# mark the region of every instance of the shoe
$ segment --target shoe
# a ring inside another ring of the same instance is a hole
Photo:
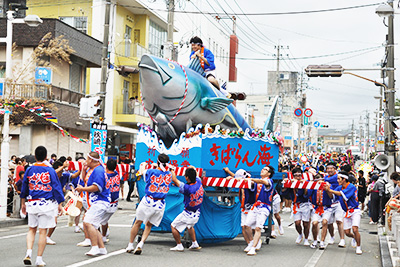
[[[333,245],[335,241],[334,237],[331,237],[329,241],[328,240],[328,245]]]
[[[319,243],[321,241],[319,236],[317,236],[317,242]]]
[[[128,245],[127,249],[126,247],[126,252],[129,253],[133,252],[134,250],[134,249],[133,245]]]
[[[282,225],[278,227],[278,231],[280,235],[283,235],[284,234],[284,230]]]
[[[80,233],[81,231],[80,227],[78,226],[76,226],[74,232],[76,233]]]
[[[303,239],[303,235],[299,235],[297,239],[296,240],[296,244],[300,244],[301,243]]]
[[[262,245],[262,241],[260,240],[259,240],[256,247],[256,251],[259,251],[260,250]]]
[[[90,256],[95,256],[100,255],[100,250],[97,246],[96,248],[92,247],[89,251],[85,253],[85,255]]]
[[[203,247],[197,246],[199,245],[194,245],[192,244],[189,248],[189,250],[199,250]]]
[[[91,246],[91,242],[90,239],[85,239],[85,240],[77,244],[77,246],[82,247],[87,247]]]
[[[343,239],[341,239],[338,245],[338,247],[345,248],[346,247],[345,240]]]
[[[376,225],[378,223],[376,222],[370,221],[369,224],[372,225]]]
[[[98,255],[107,255],[108,252],[107,252],[106,248],[99,248],[100,253],[99,251]]]
[[[128,199],[125,200],[128,202],[132,202],[132,200]]]
[[[357,247],[357,243],[355,239],[353,238],[351,241],[351,245],[354,249],[355,248]]]
[[[42,261],[41,262],[37,262],[34,264],[38,267],[42,267],[46,266],[46,263]]]
[[[306,240],[305,238],[303,246],[304,245],[305,246],[309,246],[310,244],[307,238]]]
[[[361,255],[363,253],[361,249],[361,247],[357,247],[356,249],[356,253],[357,255]]]
[[[276,237],[277,236],[275,231],[273,231],[275,230],[271,231],[271,238],[275,239]]]
[[[322,241],[321,240],[319,247],[320,250],[325,250],[327,245]]]
[[[310,246],[310,248],[314,249],[318,248],[317,247],[318,242],[316,241],[314,241]]]
[[[49,245],[56,245],[56,242],[50,239],[50,237],[46,237],[46,244]]]
[[[140,247],[136,247],[134,251],[132,252],[136,255],[140,255],[142,252],[142,248]]]
[[[108,243],[110,241],[107,237],[103,237],[102,240],[104,244]]]
[[[256,251],[255,247],[252,247],[247,254],[249,256],[253,256],[257,254]]]
[[[244,252],[247,252],[245,253],[249,252],[253,245],[253,241],[251,241],[244,250]]]
[[[27,255],[24,259],[23,261],[25,265],[32,265],[31,257]]]
[[[178,245],[174,246],[176,247],[170,248],[170,251],[183,252],[184,252],[184,248],[182,244],[180,244]]]

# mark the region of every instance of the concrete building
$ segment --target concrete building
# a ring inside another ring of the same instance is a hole
[[[322,147],[326,152],[341,152],[346,150],[351,144],[351,130],[346,130],[326,129],[319,129],[318,132],[318,140]]]
[[[93,38],[57,19],[43,19],[43,24],[35,28],[31,28],[24,24],[14,24],[13,41],[18,47],[13,54],[13,75],[14,79],[22,74],[25,76],[14,86],[12,101],[33,100],[46,101],[52,105],[52,113],[58,120],[58,125],[74,136],[85,139],[89,139],[89,122],[78,118],[80,98],[84,97],[86,89],[86,73],[89,68],[101,68],[101,43]],[[49,153],[74,157],[90,151],[90,145],[81,143],[69,137],[65,137],[61,134],[59,129],[43,118],[32,114],[25,109],[15,108],[9,122],[14,125],[11,129],[10,155],[32,154],[36,146],[43,145],[47,147]],[[71,64],[48,57],[42,59],[49,61],[52,66],[49,70],[52,74],[52,79],[49,85],[42,85],[31,83],[35,78],[35,65],[29,64],[34,49],[45,35],[50,32],[54,38],[62,35],[69,40],[69,45],[76,51],[70,55]],[[0,65],[5,66],[5,43],[0,43]],[[0,19],[0,37],[6,37],[6,19]],[[0,72],[0,78],[4,78],[4,72]],[[4,116],[0,115],[1,124]]]

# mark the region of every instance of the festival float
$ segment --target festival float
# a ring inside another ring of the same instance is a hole
[[[163,59],[148,55],[143,55],[140,64],[141,100],[143,107],[149,115],[152,121],[152,126],[138,124],[139,131],[137,136],[135,169],[139,170],[141,164],[149,166],[157,161],[158,155],[162,153],[169,155],[171,165],[183,170],[189,166],[195,166],[203,178],[203,183],[206,193],[202,204],[200,221],[195,225],[197,239],[204,243],[210,243],[226,241],[236,237],[241,232],[240,219],[240,204],[235,196],[228,204],[221,201],[222,188],[238,188],[244,186],[240,184],[229,184],[224,178],[229,175],[222,168],[227,167],[233,172],[239,169],[244,169],[254,177],[260,177],[261,169],[267,165],[278,168],[279,149],[282,145],[282,138],[277,134],[267,131],[254,131],[248,124],[232,103],[232,99],[226,98],[219,90],[215,88],[199,73],[176,62]],[[159,227],[153,227],[151,231],[171,232],[170,224],[173,220],[183,209],[183,195],[179,193],[177,187],[171,185],[166,201],[166,207],[163,219]],[[144,196],[145,183],[140,178],[137,184],[140,198]],[[184,182],[184,176],[177,177]]]

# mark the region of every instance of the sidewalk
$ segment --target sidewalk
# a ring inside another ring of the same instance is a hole
[[[6,218],[4,219],[0,219],[0,228],[4,228],[9,227],[21,225],[26,225],[28,221],[26,220],[28,219],[14,218]]]

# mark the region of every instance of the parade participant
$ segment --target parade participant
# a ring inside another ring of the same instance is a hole
[[[200,215],[200,210],[203,199],[203,195],[204,193],[201,179],[197,177],[197,174],[195,168],[188,168],[185,173],[186,184],[179,181],[176,176],[175,172],[171,169],[172,176],[172,180],[179,188],[180,193],[184,194],[184,209],[174,220],[171,224],[171,228],[173,236],[177,244],[177,245],[169,250],[183,252],[184,248],[181,242],[180,236],[180,232],[182,232],[187,228],[190,237],[192,241],[192,244],[189,248],[189,250],[198,250],[202,248],[199,245],[196,240],[194,225],[198,222]]]
[[[80,171],[78,171],[73,174],[70,173],[66,171],[64,171],[64,168],[68,168],[68,160],[63,163],[62,163],[58,161],[53,162],[53,166],[60,181],[63,191],[65,191],[65,186],[68,182],[77,177],[80,175]],[[49,245],[56,245],[56,242],[51,239],[51,237],[54,232],[56,227],[48,229],[48,233],[46,239],[46,244]],[[55,222],[57,226],[57,217],[56,215]]]
[[[128,253],[134,252],[134,254],[139,255],[141,254],[144,243],[149,235],[153,225],[158,226],[162,219],[165,208],[165,198],[169,190],[170,185],[172,181],[172,176],[171,172],[167,170],[167,164],[169,161],[168,155],[164,154],[159,154],[157,163],[158,169],[149,169],[144,172],[143,176],[146,184],[145,191],[145,195],[140,202],[136,212],[136,219],[131,229],[129,243],[126,249]],[[137,244],[136,248],[133,247],[133,243],[140,227],[142,223],[145,223],[145,229],[143,233],[141,241]]]
[[[310,192],[306,189],[291,189],[285,188],[282,190],[283,194],[287,194],[293,200],[292,212],[295,223],[296,230],[299,235],[296,240],[296,243],[299,244],[304,240],[304,246],[310,246],[308,239],[310,227],[311,208],[309,200]],[[291,171],[295,180],[302,180],[302,172],[300,168],[296,168]],[[303,227],[301,226],[301,222],[303,222]]]
[[[364,171],[360,170],[358,172],[359,177],[358,178],[358,184],[356,185],[358,193],[358,200],[361,204],[362,205],[361,209],[362,213],[364,211],[366,195],[367,195],[367,187],[366,180],[363,175],[364,175]]]
[[[311,202],[314,207],[314,211],[312,215],[312,225],[313,243],[309,246],[312,248],[316,248],[318,243],[318,239],[319,225],[320,221],[322,223],[322,227],[321,238],[319,248],[322,250],[326,248],[328,244],[325,244],[325,240],[327,233],[328,226],[328,222],[331,216],[332,209],[331,207],[332,201],[326,190],[312,190],[311,197]]]
[[[243,252],[249,252],[253,245],[253,233],[251,228],[246,226],[246,222],[248,214],[251,208],[255,202],[255,189],[254,187],[250,189],[240,189],[239,194],[239,198],[241,205],[241,221],[242,233],[247,245]],[[226,167],[224,169],[230,176],[227,177],[227,179],[234,179],[239,180],[251,177],[251,174],[245,171],[244,169],[240,169],[233,173]],[[260,249],[262,242],[259,241],[259,244],[257,244],[256,250]]]
[[[283,209],[281,208],[282,211],[290,212],[291,211],[292,201],[288,195],[287,194],[283,194],[281,190],[281,194],[283,201],[284,199],[284,207]],[[288,166],[283,166],[282,168],[282,172],[287,174],[283,177],[288,178],[287,173],[289,173],[289,169]]]
[[[104,245],[101,234],[97,229],[99,228],[110,205],[110,191],[107,182],[107,177],[99,155],[97,152],[90,152],[87,157],[87,159],[83,165],[82,174],[87,181],[85,188],[79,184],[76,189],[77,192],[85,192],[85,197],[89,200],[87,200],[89,207],[83,220],[84,230],[87,234],[91,242],[92,246],[89,252],[84,254],[90,256],[104,255],[108,253]]]
[[[215,72],[216,68],[214,62],[214,55],[209,49],[205,48],[202,41],[199,37],[195,36],[190,39],[192,50],[190,57],[192,59],[196,57],[198,57],[200,61],[201,65],[204,70],[206,79],[220,91],[220,87],[218,82],[216,78],[216,74]]]
[[[343,226],[346,236],[353,238],[351,242],[352,247],[356,247],[356,255],[362,255],[361,244],[361,236],[359,232],[360,223],[361,217],[361,212],[359,208],[359,204],[357,198],[357,188],[352,184],[348,180],[349,178],[346,172],[340,172],[337,179],[339,184],[340,185],[333,190],[328,184],[324,188],[331,197],[338,198],[341,206],[346,213],[344,219]]]
[[[264,226],[266,220],[269,216],[272,202],[273,184],[272,177],[275,171],[272,166],[265,166],[261,171],[261,179],[248,178],[256,185],[254,189],[256,194],[255,198],[255,202],[251,208],[247,216],[246,221],[246,227],[251,227],[254,231],[253,245],[250,249],[247,255],[251,256],[256,255],[256,251],[261,237],[261,230]]]
[[[328,222],[328,229],[331,236],[330,241],[329,239],[328,244],[334,244],[334,230],[333,223],[335,219],[337,224],[340,238],[340,242],[339,242],[338,246],[344,248],[345,246],[344,234],[343,225],[343,219],[344,213],[339,202],[339,201],[334,199],[332,202],[332,212],[330,220]],[[331,162],[327,164],[326,169],[327,174],[324,178],[325,182],[327,182],[331,185],[331,189],[335,189],[338,185],[337,175],[336,170],[336,164]]]
[[[280,212],[280,208],[281,198],[278,192],[274,188],[273,195],[273,199],[272,203],[273,209],[273,213],[278,225],[278,231],[281,236],[282,234],[283,236],[284,232],[281,222],[281,218],[279,212]],[[271,236],[272,238],[276,238],[276,233],[274,229],[274,225],[272,225],[271,228]]]
[[[28,221],[29,231],[27,237],[27,250],[26,255],[23,261],[25,265],[31,265],[32,250],[37,229],[39,227],[39,232],[38,251],[36,261],[36,266],[44,266],[46,265],[42,258],[46,243],[47,228],[55,227],[55,217],[57,214],[62,212],[62,203],[64,200],[63,191],[62,193],[61,185],[53,168],[49,167],[43,163],[47,156],[47,149],[42,146],[38,146],[35,150],[35,157],[37,162],[27,170],[22,183],[21,196],[21,211],[25,216],[28,212]]]
[[[107,235],[108,226],[108,222],[112,215],[117,211],[118,207],[118,203],[120,187],[120,179],[119,175],[117,171],[115,171],[117,164],[116,160],[110,158],[107,162],[106,166],[107,182],[107,186],[109,187],[111,199],[110,206],[107,211],[105,215],[101,224],[102,226],[102,238],[104,243],[108,242],[106,235]]]

